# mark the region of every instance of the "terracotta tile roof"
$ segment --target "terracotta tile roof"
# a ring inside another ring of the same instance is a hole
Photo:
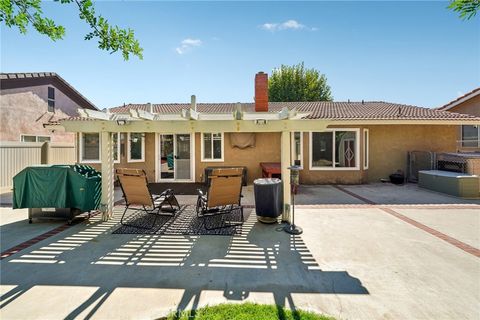
[[[2,73],[0,74],[0,78],[1,80],[8,79],[13,79],[30,78],[47,77],[51,77],[58,76],[56,73],[52,72],[38,72],[36,73]]]
[[[269,112],[279,112],[282,108],[295,109],[300,112],[309,112],[310,114],[306,119],[354,120],[391,120],[395,119],[414,120],[451,120],[477,119],[473,116],[443,111],[436,109],[423,108],[415,106],[391,103],[379,101],[359,102],[334,102],[321,101],[317,102],[269,102]],[[236,103],[197,103],[197,111],[204,113],[229,113],[234,111],[236,107]],[[153,104],[153,112],[163,114],[176,114],[180,113],[182,109],[190,109],[190,103],[182,104]],[[146,104],[130,104],[109,109],[113,113],[128,113],[130,109],[140,109],[148,111],[150,107]],[[242,103],[241,107],[243,111],[254,112],[254,103]]]
[[[100,120],[91,118],[87,118],[79,116],[70,116],[72,117],[65,118],[53,119],[43,124],[44,127],[50,125],[59,125],[62,123],[60,122],[66,120],[69,121],[102,121]]]
[[[462,100],[467,100],[472,97],[477,96],[475,95],[480,94],[480,87],[475,89],[457,98],[438,108],[438,110],[448,110],[457,104]]]
[[[70,84],[55,72],[35,72],[33,73],[0,73],[0,87],[3,89],[31,86],[37,84],[35,83],[45,84],[45,81],[50,81],[61,90],[63,89],[65,94],[70,94],[73,99],[82,107],[91,109],[98,110],[96,106]]]

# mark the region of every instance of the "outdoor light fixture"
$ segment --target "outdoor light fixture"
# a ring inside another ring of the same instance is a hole
[[[298,235],[303,233],[303,229],[295,225],[294,221],[294,217],[295,211],[294,212],[295,204],[295,194],[297,190],[299,183],[299,171],[303,169],[302,167],[297,165],[294,165],[287,168],[291,171],[290,180],[291,190],[290,188],[292,199],[292,223],[287,223],[283,230],[288,233],[291,234]]]
[[[118,123],[116,124],[120,126],[128,124],[128,121],[123,119],[118,120],[116,122]]]

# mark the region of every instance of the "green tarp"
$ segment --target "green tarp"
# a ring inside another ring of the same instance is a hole
[[[101,174],[91,167],[79,165],[72,166],[68,165],[54,165],[52,166],[33,166],[25,168],[13,178],[13,208],[75,208],[79,209],[83,212],[98,209],[101,198]]]

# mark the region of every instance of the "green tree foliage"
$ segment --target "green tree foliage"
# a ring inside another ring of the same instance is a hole
[[[464,20],[466,20],[470,19],[475,16],[477,12],[480,8],[480,0],[452,0],[454,1],[450,1],[448,8],[458,13],[459,13],[459,17]]]
[[[269,79],[269,101],[287,102],[294,101],[332,101],[332,96],[329,84],[328,86],[326,76],[315,69],[306,69],[303,62],[299,64],[291,66],[281,65],[281,67],[273,70],[270,78]]]
[[[128,60],[131,54],[143,59],[143,50],[131,29],[124,29],[110,25],[107,19],[97,14],[91,0],[54,0],[62,4],[72,4],[78,7],[80,19],[85,21],[92,30],[85,36],[85,40],[98,39],[98,48],[114,53],[120,51],[125,61]],[[57,25],[53,20],[43,15],[41,0],[0,0],[0,22],[4,23],[7,27],[17,27],[22,34],[26,34],[29,24],[40,33],[47,36],[54,41],[62,39],[65,34],[65,29],[62,25]]]

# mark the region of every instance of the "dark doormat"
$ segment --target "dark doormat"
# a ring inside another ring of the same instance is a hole
[[[167,189],[172,189],[175,195],[198,195],[197,189],[205,191],[206,187],[203,183],[149,183],[149,187],[150,191],[154,194],[159,194]]]
[[[241,218],[240,210],[234,210],[232,213],[221,215],[203,218],[198,218],[195,210],[195,206],[189,205],[183,207],[173,216],[159,216],[153,229],[146,229],[129,226],[121,226],[111,233],[116,234],[147,234],[170,235],[227,235],[225,236],[241,235],[243,226],[233,226],[219,229],[207,230],[204,225],[204,219],[210,228],[224,224],[227,221],[233,223],[239,222]],[[150,226],[155,218],[154,214],[147,214],[131,209],[132,214],[127,219],[129,224],[137,226]],[[244,221],[247,220],[252,210],[251,208],[244,208]]]

